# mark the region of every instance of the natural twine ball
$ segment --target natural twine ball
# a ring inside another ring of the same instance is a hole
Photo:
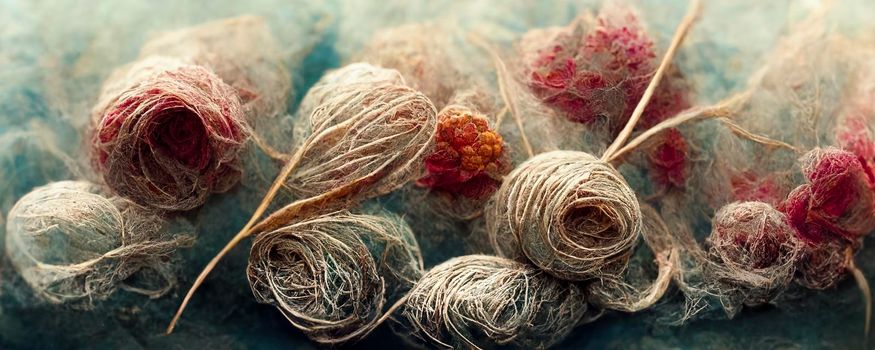
[[[400,310],[400,317],[397,321],[417,340],[442,348],[471,348],[478,349],[507,348],[540,349],[547,348],[561,341],[580,322],[587,310],[587,305],[583,288],[574,283],[556,279],[531,265],[503,258],[483,255],[468,255],[455,258],[437,266],[423,276],[410,292],[409,297]]]
[[[586,153],[573,151],[554,151],[537,155],[521,164],[507,176],[486,209],[487,230],[493,246],[501,256],[516,259],[527,259],[550,274],[562,279],[577,281],[592,279],[607,275],[619,275],[625,270],[642,227],[642,215],[636,196],[620,174],[614,167]]]
[[[252,247],[247,271],[251,288],[258,302],[275,305],[293,326],[301,330],[317,343],[335,344],[359,339],[372,329],[386,307],[395,301],[419,279],[423,270],[421,254],[411,231],[401,218],[393,215],[363,215],[344,212],[336,212],[288,225],[257,236]]]
[[[351,197],[364,198],[387,193],[420,176],[422,172],[421,163],[434,146],[434,134],[438,130],[435,106],[421,93],[406,86],[397,72],[364,64],[351,64],[328,74],[315,84],[302,101],[302,109],[313,109],[309,115],[300,115],[296,127],[296,136],[300,137],[301,161],[286,181],[287,188],[300,197],[316,196],[354,182],[362,183],[367,186]]]

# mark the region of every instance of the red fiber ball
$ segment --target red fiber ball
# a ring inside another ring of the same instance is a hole
[[[97,111],[96,129],[92,140],[96,164],[108,186],[121,195],[141,205],[169,210],[187,210],[202,205],[209,193],[226,191],[239,180],[241,174],[238,155],[248,135],[240,102],[235,91],[211,71],[201,66],[178,64],[163,66],[165,62],[148,60],[133,68],[150,74],[128,74],[136,80],[126,82],[127,88],[113,96],[103,109]]]
[[[802,170],[808,182],[792,192],[782,207],[794,227],[802,238],[813,243],[817,243],[831,236],[837,236],[852,242],[875,229],[875,196],[868,186],[868,177],[859,158],[853,153],[835,148],[813,149],[802,158]]]
[[[795,260],[801,248],[801,243],[795,236],[784,215],[766,203],[758,202],[741,202],[731,204],[721,208],[715,216],[709,241],[713,253],[721,259],[723,263],[740,267],[747,271],[753,271],[791,263],[795,264]]]

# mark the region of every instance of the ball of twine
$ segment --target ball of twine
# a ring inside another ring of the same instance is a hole
[[[389,192],[418,177],[422,172],[421,165],[429,150],[434,147],[433,137],[437,127],[435,107],[424,95],[402,84],[398,72],[363,64],[354,64],[340,69],[317,83],[304,99],[307,105],[319,103],[305,121],[308,135],[300,146],[300,162],[286,181],[286,187],[300,197],[311,197],[323,194],[341,186],[357,182],[368,186],[353,197],[365,198]]]
[[[636,196],[620,174],[610,165],[586,153],[571,151],[555,151],[537,155],[521,164],[507,176],[486,209],[487,230],[493,246],[500,255],[515,259],[526,258],[549,273],[559,278],[578,281],[620,274],[625,270],[641,229],[642,221],[640,208]]]
[[[279,309],[292,325],[300,329],[314,341],[324,344],[334,344],[359,339],[376,326],[385,306],[395,301],[417,281],[422,273],[422,258],[410,228],[398,216],[375,216],[336,212],[289,225],[257,236],[252,247],[247,272],[252,291],[259,302],[274,305]]]
[[[188,235],[171,232],[166,221],[120,198],[108,198],[101,195],[96,185],[78,181],[60,181],[38,188],[21,198],[9,212],[6,232],[6,252],[15,268],[37,295],[52,303],[82,302],[89,306],[91,301],[104,299],[119,288],[153,297],[162,296],[176,284],[174,271],[170,263],[170,257],[177,248],[190,245],[194,240]],[[137,274],[137,282],[128,279]]]
[[[154,57],[139,62],[108,80],[94,115],[95,130],[92,141],[95,160],[108,186],[121,195],[141,205],[168,210],[189,210],[203,204],[209,193],[226,191],[239,180],[241,174],[238,157],[248,132],[236,92],[208,69],[198,66],[184,64],[168,58]]]
[[[797,263],[802,254],[803,244],[796,236],[783,214],[768,204],[760,202],[737,202],[725,206],[718,211],[713,220],[712,231],[708,239],[710,258],[716,265],[708,269],[724,286],[725,291],[738,293],[743,304],[754,305],[768,303],[779,293],[785,289],[793,279]]]
[[[433,268],[414,286],[401,310],[399,322],[416,338],[440,347],[451,348],[517,348],[536,349],[547,348],[559,342],[580,322],[588,308],[583,290],[576,284],[559,280],[530,265],[498,257],[479,255],[469,255],[454,258]]]

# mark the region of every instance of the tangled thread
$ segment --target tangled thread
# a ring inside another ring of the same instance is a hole
[[[420,251],[409,227],[399,217],[351,214],[346,212],[336,212],[288,225],[256,237],[252,247],[247,272],[252,291],[258,301],[276,306],[293,326],[300,329],[314,341],[324,344],[332,344],[359,339],[376,326],[375,322],[384,313],[384,306],[395,301],[421,277],[423,268]]]
[[[567,336],[583,317],[587,310],[587,304],[583,290],[577,284],[558,280],[529,265],[498,257],[479,255],[469,255],[454,258],[433,268],[411,289],[409,296],[401,309],[399,322],[417,339],[445,348],[513,348],[536,349],[548,348]]]
[[[192,236],[177,232],[171,232],[167,222],[119,197],[107,198],[100,194],[96,185],[79,181],[60,181],[37,188],[20,199],[9,213],[6,231],[6,252],[15,268],[37,295],[52,303],[80,303],[88,307],[92,301],[105,299],[119,288],[152,297],[160,297],[176,284],[175,272],[170,264],[173,253],[179,248],[193,244]]]
[[[206,68],[183,64],[172,59],[153,57],[134,64],[126,71],[118,72],[105,83],[100,103],[94,112],[95,131],[92,141],[95,160],[108,186],[121,195],[140,205],[168,210],[190,210],[203,204],[210,193],[227,191],[239,180],[241,173],[238,157],[244,142],[248,136],[247,126],[243,120],[240,102],[234,90]]]
[[[712,273],[724,285],[723,290],[724,294],[738,294],[738,298],[746,305],[756,305],[768,303],[779,293],[785,289],[793,279],[797,263],[802,254],[803,244],[796,236],[783,213],[768,204],[760,202],[737,202],[725,206],[718,211],[713,220],[711,234],[708,239],[710,260],[717,264],[705,270]]]
[[[521,164],[508,175],[486,210],[487,229],[493,248],[502,256],[517,259],[526,259],[558,278],[577,281],[621,274],[626,268],[642,226],[641,212],[636,196],[620,174],[611,166],[586,153],[570,151],[555,151],[537,155]]]

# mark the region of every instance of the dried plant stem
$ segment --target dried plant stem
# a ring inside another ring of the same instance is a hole
[[[505,105],[496,115],[495,129],[499,129],[503,121],[506,114],[508,113],[509,109],[507,105]]]
[[[688,12],[679,25],[675,33],[671,43],[666,53],[651,80],[640,101],[633,112],[629,120],[623,129],[611,145],[610,145],[601,158],[602,161],[607,161],[612,158],[614,153],[627,141],[655,91],[672,60],[678,48],[683,41],[689,30],[700,14],[701,6],[700,0],[691,0]]]
[[[249,229],[247,235],[257,234],[275,229],[292,220],[298,217],[302,217],[313,212],[324,209],[328,204],[337,199],[342,198],[349,194],[353,193],[375,182],[381,178],[383,174],[378,171],[357,179],[352,182],[325,193],[301,200],[296,201],[276,211],[260,222]]]
[[[745,103],[753,93],[753,88],[744,92],[735,95],[712,106],[691,108],[683,112],[676,116],[666,120],[645,131],[633,139],[605,160],[611,162],[620,158],[636,148],[652,137],[667,129],[672,128],[690,121],[702,119],[728,117],[732,115],[732,111],[737,107]]]
[[[515,121],[516,125],[520,132],[521,139],[524,147],[529,157],[534,156],[534,152],[525,132],[517,106],[511,98],[508,89],[508,84],[506,80],[509,75],[505,64],[499,56],[485,40],[479,36],[473,33],[468,36],[474,43],[486,51],[492,59],[495,66],[499,89],[501,96]]]
[[[786,148],[796,153],[800,153],[799,149],[787,143],[777,140],[772,139],[763,135],[755,134],[747,130],[733,121],[726,117],[721,117],[716,120],[722,123],[738,136],[764,145],[775,147]]]
[[[850,247],[846,250],[847,268],[854,278],[864,298],[866,308],[865,312],[864,335],[866,344],[868,343],[869,333],[871,323],[872,309],[872,296],[870,287],[866,278],[862,271],[857,266],[853,258],[853,251]]]
[[[280,151],[274,148],[263,139],[256,133],[252,133],[250,136],[256,146],[269,157],[274,160],[284,162],[288,162],[291,156]]]
[[[285,178],[293,171],[300,159],[303,152],[299,150],[295,155],[283,169],[256,210],[253,215],[241,231],[237,233],[215,257],[209,262],[198,276],[184,298],[177,311],[167,328],[166,334],[172,333],[175,326],[185,309],[192,296],[221,259],[242,240],[249,236],[250,229],[257,221],[266,210],[282,185]]]

